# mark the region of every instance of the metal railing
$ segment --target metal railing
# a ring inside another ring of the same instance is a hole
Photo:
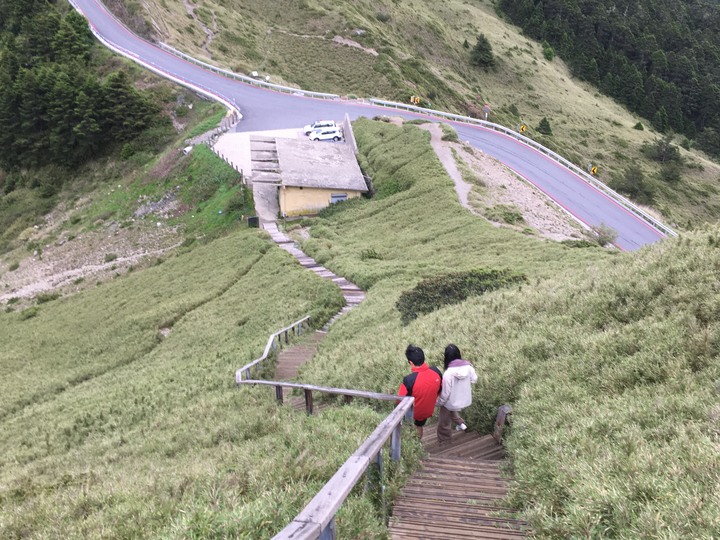
[[[162,42],[158,42],[157,46],[167,52],[187,61],[195,64],[215,73],[256,86],[272,89],[280,92],[322,99],[340,100],[340,96],[335,94],[308,91],[300,88],[289,87],[267,82],[262,80],[232,72],[204,62],[182,52]]]
[[[607,186],[570,161],[530,138],[526,137],[507,127],[478,119],[446,112],[393,102],[376,99],[369,99],[366,101],[379,106],[405,110],[437,117],[445,118],[459,122],[474,124],[509,136],[544,154],[573,172],[583,180],[620,204],[628,210],[651,225],[663,234],[671,236],[677,236],[677,232],[661,222],[618,193]]]
[[[298,336],[302,334],[303,327],[308,328],[310,324],[310,316],[307,316],[270,335],[263,354],[258,358],[235,371],[236,384],[241,384],[244,378],[249,380],[252,376],[252,371],[260,368],[262,364],[276,348],[282,349],[283,339],[287,346],[290,341],[290,334]],[[255,383],[261,383],[258,381],[252,381]]]

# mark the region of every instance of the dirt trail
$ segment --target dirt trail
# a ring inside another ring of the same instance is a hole
[[[544,194],[523,180],[495,159],[467,145],[442,140],[443,131],[437,123],[429,123],[418,126],[431,133],[431,144],[441,162],[453,181],[461,204],[475,214],[483,216],[496,226],[503,226],[529,233],[529,229],[541,236],[553,240],[579,239],[585,237],[585,230],[582,226]],[[522,222],[512,225],[494,220],[497,213],[492,209],[505,207],[515,209],[522,215]],[[474,178],[473,184],[465,180],[453,154],[453,149]]]

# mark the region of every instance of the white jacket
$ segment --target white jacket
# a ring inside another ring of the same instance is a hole
[[[477,375],[473,367],[469,365],[453,366],[449,367],[443,375],[441,393],[437,400],[437,406],[445,406],[446,409],[453,411],[459,411],[468,406],[472,403],[472,397],[471,384],[477,383]]]

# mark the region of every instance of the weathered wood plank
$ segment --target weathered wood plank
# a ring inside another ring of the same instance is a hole
[[[239,384],[249,384],[274,386],[281,385],[287,388],[292,388],[305,389],[333,394],[352,396],[358,398],[363,398],[390,401],[399,401],[398,395],[385,394],[358,390],[319,386],[280,381],[254,380],[244,380]]]

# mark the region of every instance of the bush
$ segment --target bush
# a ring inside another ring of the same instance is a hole
[[[374,259],[379,260],[383,260],[383,256],[375,250],[373,249],[365,249],[361,251],[360,255],[360,259],[363,260]]]
[[[503,222],[512,225],[525,222],[523,216],[520,210],[515,205],[508,205],[498,204],[486,210],[485,217],[496,222]]]
[[[37,307],[31,307],[20,312],[19,315],[20,320],[26,320],[35,317],[39,312],[39,308]]]
[[[644,173],[642,169],[639,165],[634,164],[627,167],[621,176],[615,175],[610,183],[611,187],[635,199],[644,204],[649,204],[653,202],[654,192],[653,188],[646,182]]]
[[[226,214],[230,214],[234,212],[242,214],[246,213],[246,198],[244,193],[245,189],[241,188],[235,192],[232,196],[230,196],[225,205],[224,211]]]
[[[665,163],[661,166],[659,174],[660,179],[668,183],[678,183],[681,179],[681,174],[680,167],[677,163],[669,162],[670,163]]]
[[[49,292],[45,293],[40,293],[34,297],[37,304],[45,303],[56,300],[56,299],[60,298],[61,294],[57,292]]]
[[[20,264],[20,263],[16,261],[12,263],[11,263],[8,268],[8,271],[14,271],[18,269]]]
[[[442,122],[440,125],[443,134],[440,140],[452,142],[457,142],[459,139],[456,130],[451,126]]]
[[[589,247],[597,248],[597,243],[586,240],[564,240],[560,243],[571,248],[591,248]]]
[[[613,244],[617,238],[618,234],[615,230],[603,223],[599,224],[601,225],[592,228],[592,229],[596,235],[596,242],[602,247]]]
[[[107,263],[111,262],[117,259],[118,257],[118,255],[114,253],[106,253],[104,257],[104,262]]]
[[[552,130],[549,122],[547,118],[543,116],[543,118],[540,122],[537,128],[537,131],[542,134],[548,135],[552,135]]]
[[[477,296],[489,291],[526,281],[526,275],[508,270],[477,269],[471,271],[454,273],[438,276],[419,282],[414,289],[402,293],[397,301],[396,306],[401,315],[402,324],[407,324],[421,315],[430,313],[444,306],[459,303],[471,296]]]
[[[554,59],[555,53],[554,49],[552,47],[547,41],[543,40],[542,45],[543,50],[543,54],[546,60],[551,61]]]

